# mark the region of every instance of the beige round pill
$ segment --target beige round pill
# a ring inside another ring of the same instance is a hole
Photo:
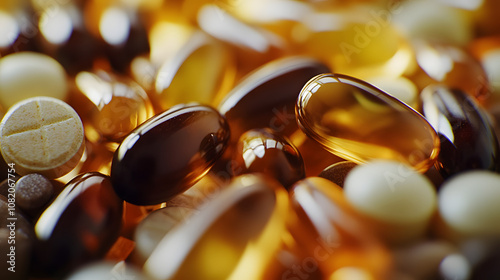
[[[8,55],[0,59],[0,104],[6,110],[14,104],[25,99],[38,96],[47,96],[56,98],[62,100],[66,99],[68,87],[65,70],[55,59],[43,54],[31,52],[21,52]]]
[[[425,233],[429,222],[437,207],[436,193],[431,182],[424,176],[418,173],[409,166],[394,161],[382,160],[375,160],[365,164],[357,166],[350,171],[344,182],[344,193],[346,198],[357,211],[371,221],[377,234],[385,240],[393,244],[410,242],[422,237]]]
[[[490,171],[476,170],[462,173],[453,177],[445,182],[439,192],[439,198],[438,202],[440,215],[446,224],[454,233],[468,237],[500,236],[500,175]]]
[[[0,147],[2,155],[7,163],[14,163],[15,172],[23,176],[30,173],[39,173],[50,179],[59,177],[71,171],[78,163],[84,151],[84,135],[82,122],[76,112],[66,103],[57,99],[49,97],[34,97],[17,103],[10,108],[0,123]]]

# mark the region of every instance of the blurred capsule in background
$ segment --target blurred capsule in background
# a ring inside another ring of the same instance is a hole
[[[250,129],[268,127],[281,134],[287,136],[294,132],[297,128],[294,112],[295,108],[295,103],[301,89],[307,81],[316,75],[330,71],[325,65],[313,59],[305,57],[290,57],[276,60],[260,67],[247,76],[235,86],[218,106],[219,111],[224,115],[228,122],[231,129],[231,142],[236,143],[241,134]]]
[[[500,94],[500,69],[499,65],[500,57],[500,33],[499,35],[494,36],[479,38],[475,39],[470,43],[469,48],[474,56],[479,60],[486,74],[487,80],[493,92],[493,98],[498,102]],[[490,104],[485,104],[486,107]]]
[[[483,101],[489,97],[490,93],[490,87],[488,82],[488,78],[480,63],[469,53],[463,48],[448,44],[433,43],[415,40],[413,43],[417,65],[414,71],[407,73],[407,76],[416,83],[420,90],[429,85],[439,83],[454,89],[459,89],[478,100]]]
[[[86,280],[90,279],[97,280],[111,280],[109,279],[124,280],[133,279],[150,280],[150,278],[143,274],[139,269],[128,264],[124,262],[120,262],[116,263],[104,261],[93,263],[82,267],[77,270],[69,275],[65,280]]]
[[[86,173],[78,176],[66,185],[64,189],[42,214],[35,225],[36,240],[34,252],[32,258],[32,271],[37,275],[60,275],[83,264],[102,258],[111,247],[117,238],[120,230],[123,210],[123,202],[115,193],[112,187],[110,177],[98,173]]]
[[[463,46],[469,42],[473,36],[473,23],[471,19],[470,12],[447,4],[429,0],[422,1],[403,1],[396,4],[397,8],[393,14],[393,22],[405,37],[411,40],[419,39],[432,42]],[[455,2],[465,2],[463,1],[452,1]]]
[[[142,123],[154,115],[152,105],[145,91],[137,84],[129,78],[112,74],[101,70],[93,73],[89,72],[80,72],[75,78],[76,86],[81,95],[80,99],[76,107],[80,108],[80,114],[84,123],[85,131],[87,139],[94,143],[111,142],[119,142],[123,140],[125,136]],[[81,103],[86,102],[85,106]]]
[[[379,75],[393,77],[397,77],[404,73],[411,65],[412,53],[411,47],[405,38],[396,30],[391,21],[395,14],[399,12],[400,4],[390,3],[382,6],[356,5],[349,7],[331,7],[308,14],[302,19],[302,24],[297,27],[294,32],[296,40],[300,47],[302,53],[313,56],[322,61],[337,72],[364,79],[372,76]]]
[[[198,214],[196,210],[192,208],[171,206],[172,207],[167,207],[156,210],[145,217],[136,227],[134,233],[134,240],[136,245],[134,249],[134,253],[133,258],[135,263],[142,266],[160,242],[162,238],[178,225],[186,222],[192,214]]]
[[[237,175],[248,173],[263,173],[278,180],[285,188],[289,188],[295,182],[305,177],[304,163],[298,150],[288,140],[269,128],[257,129],[250,130],[241,135],[236,152],[233,156],[234,163],[233,168],[233,174]]]
[[[445,86],[433,85],[424,89],[421,96],[423,103],[424,113],[427,119],[438,133],[441,144],[436,166],[443,176],[446,177],[468,170],[477,169],[482,169],[500,172],[500,147],[493,128],[490,123],[485,111],[477,103],[473,98],[467,95],[464,91],[457,89],[453,89]]]
[[[345,199],[341,187],[323,178],[315,177],[309,177],[296,183],[292,188],[290,194],[291,204],[295,214],[288,222],[289,229],[300,245],[304,247],[309,257],[309,267],[304,266],[302,270],[313,272],[312,265],[319,269],[326,275],[342,274],[342,269],[353,268],[368,276],[360,279],[387,279],[392,260],[387,249],[368,228],[364,226],[355,211]],[[296,271],[292,276],[305,278]],[[342,280],[351,278],[338,278]]]
[[[198,25],[202,30],[221,41],[227,43],[231,48],[235,55],[238,72],[237,79],[248,73],[261,65],[286,55],[286,44],[283,39],[267,30],[246,23],[235,17],[220,5],[212,2],[205,5],[200,8],[197,14],[197,21]]]
[[[421,115],[400,101],[375,87],[365,82],[352,77],[338,74],[323,74],[313,78],[301,89],[296,108],[297,120],[302,130],[310,137],[316,140],[326,149],[335,154],[346,159],[359,163],[372,159],[385,159],[396,160],[407,164],[420,171],[425,171],[430,168],[436,159],[439,149],[439,140],[434,130]]]
[[[440,266],[442,266],[444,260],[449,257],[457,254],[460,252],[458,247],[449,241],[439,239],[437,240],[426,240],[395,248],[392,253],[393,253],[395,263],[394,268],[397,271],[402,272],[416,280],[440,279]],[[451,277],[445,278],[449,275],[443,275],[444,279],[456,279]]]
[[[497,238],[500,234],[500,226],[498,222],[500,214],[498,199],[500,198],[500,175],[489,171],[469,171],[455,176],[445,182],[439,192],[439,212],[445,226],[451,234],[461,237],[492,237]]]
[[[364,222],[380,237],[390,244],[405,244],[421,239],[426,235],[430,221],[436,211],[437,205],[436,192],[431,182],[423,175],[418,173],[409,166],[395,161],[379,160],[374,160],[351,169],[344,182],[344,192],[346,199],[358,213],[365,218]]]
[[[366,79],[365,81],[379,88],[385,92],[393,96],[402,102],[403,102],[412,108],[418,111],[420,103],[419,96],[419,92],[417,87],[413,81],[404,77],[395,77],[379,76],[375,76]]]
[[[177,52],[174,57],[168,59],[160,66],[156,75],[154,95],[152,94],[153,100],[161,111],[165,110],[174,105],[182,103],[195,102],[208,105],[216,105],[217,101],[231,89],[233,85],[236,71],[233,59],[229,50],[221,43],[210,37],[202,32],[198,31],[190,36],[190,38]]]
[[[75,75],[79,72],[91,69],[96,59],[104,55],[103,43],[85,29],[83,14],[84,2],[72,0],[58,3],[51,1],[32,1],[35,10],[38,16],[38,27],[40,31],[36,37],[38,45],[43,52],[53,57],[62,64],[69,75]]]
[[[68,86],[66,78],[66,72],[59,62],[48,56],[43,54],[32,52],[19,52],[0,58],[0,105],[6,110],[14,104],[20,101],[31,97],[46,96],[56,98],[65,101],[68,95]]]
[[[322,171],[318,176],[319,177],[324,178],[336,184],[341,187],[343,187],[345,179],[349,173],[353,168],[357,166],[357,164],[353,162],[349,161],[342,161],[337,163],[336,163],[329,166]]]
[[[132,6],[126,4],[127,1],[95,0],[90,0],[85,3],[83,17],[86,29],[95,37],[102,41],[103,51],[106,59],[101,59],[98,64],[105,68],[109,66],[117,72],[126,73],[129,69],[131,61],[138,55],[149,53],[150,49],[147,32],[139,17],[137,10]]]
[[[0,55],[5,56],[9,54],[26,51],[38,51],[39,47],[36,43],[36,35],[40,32],[38,28],[36,20],[31,16],[35,13],[27,0],[11,1],[13,0],[7,0],[0,3]]]
[[[189,188],[208,172],[217,159],[221,156],[226,148],[229,137],[229,128],[225,120],[217,111],[210,107],[194,104],[176,106],[148,120],[131,132],[121,143],[114,155],[111,170],[111,176],[114,188],[119,196],[129,203],[140,205],[151,205],[165,202]]]
[[[229,186],[216,197],[201,208],[199,213],[192,216],[188,222],[184,222],[165,235],[144,265],[144,272],[156,279],[264,279],[262,274],[273,256],[280,246],[279,242],[285,228],[285,219],[289,209],[287,193],[279,183],[266,177],[253,175],[242,175],[232,180]]]

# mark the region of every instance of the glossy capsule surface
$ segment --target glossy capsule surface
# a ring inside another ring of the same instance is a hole
[[[388,249],[383,245],[363,223],[359,216],[344,197],[342,188],[326,179],[317,177],[309,177],[294,184],[290,192],[290,201],[294,214],[289,220],[288,225],[291,233],[299,243],[303,245],[308,255],[314,257],[319,267],[327,276],[346,267],[356,267],[371,277],[366,279],[385,279],[390,268],[391,260]]]
[[[194,101],[205,104],[211,104],[218,95],[227,93],[233,84],[235,71],[232,59],[227,49],[219,42],[201,32],[197,32],[186,42],[173,58],[167,59],[158,71],[155,83],[155,91],[154,98],[157,106],[164,110],[176,104],[194,102]]]
[[[240,137],[236,154],[233,158],[237,164],[233,165],[233,174],[252,173],[256,172],[266,174],[277,179],[283,186],[288,187],[297,181],[305,177],[304,163],[298,150],[286,139],[268,128],[264,129],[257,129],[249,130]]]
[[[115,152],[111,169],[111,178],[115,189],[118,195],[129,203],[140,205],[149,205],[158,204],[166,201],[189,188],[201,178],[211,167],[224,151],[229,137],[229,131],[226,121],[218,112],[207,106],[192,104],[176,106],[148,120],[136,129],[126,137]]]
[[[247,174],[234,178],[228,187],[212,200],[201,207],[199,213],[194,215],[187,221],[179,225],[164,236],[143,267],[144,271],[155,279],[264,279],[262,274],[267,264],[278,249],[280,244],[280,240],[285,228],[285,219],[288,209],[288,196],[284,188],[275,181],[261,176]]]
[[[434,130],[426,120],[418,113],[397,99],[367,83],[352,77],[338,74],[323,74],[315,77],[306,84],[299,95],[296,109],[297,119],[301,129],[331,152],[349,160],[359,163],[372,159],[393,159],[410,165],[417,170],[424,171],[431,167],[437,156],[439,149],[439,140]]]
[[[295,103],[300,90],[307,81],[316,75],[323,73],[329,72],[329,68],[317,61],[312,59],[299,57],[294,57],[276,60],[262,66],[244,78],[225,98],[218,106],[219,111],[226,117],[231,128],[232,141],[236,142],[242,133],[250,129],[268,127],[284,135],[288,135],[294,132],[297,128],[294,113]]]
[[[95,73],[87,72],[81,72],[75,77],[76,84],[86,102],[91,104],[89,111],[82,114],[87,138],[93,142],[109,141],[116,142],[120,142],[130,132],[153,115],[153,110],[152,105],[146,93],[140,86],[129,79],[124,77],[107,73],[103,71],[96,71]],[[80,108],[85,107],[80,104]]]
[[[448,177],[452,175],[463,171],[475,169],[484,169],[494,171],[500,171],[500,150],[498,140],[485,112],[472,97],[468,96],[464,91],[443,86],[428,86],[422,93],[421,97],[423,101],[424,114],[438,134],[441,142],[441,147],[436,166],[443,176]]]
[[[123,201],[117,196],[112,187],[110,177],[98,173],[86,173],[76,177],[66,185],[64,189],[45,211],[41,215],[35,226],[35,231],[37,239],[32,262],[33,270],[41,274],[58,274],[83,264],[103,257],[118,237],[121,225],[123,206]]]

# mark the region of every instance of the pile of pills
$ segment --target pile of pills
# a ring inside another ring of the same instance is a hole
[[[409,280],[439,279],[479,280],[500,279],[500,145],[500,23],[496,14],[500,6],[495,0],[359,0],[355,1],[307,0],[48,0],[1,1],[0,6],[0,203],[0,279],[52,280],[57,279],[164,279]]]

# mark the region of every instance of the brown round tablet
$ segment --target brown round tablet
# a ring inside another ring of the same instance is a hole
[[[54,192],[53,187],[50,181],[41,174],[34,173],[23,176],[16,182],[15,186],[15,190],[16,204],[23,210],[27,212],[31,210],[35,210],[39,209],[45,205],[49,201],[52,196]]]
[[[82,122],[78,115],[71,106],[60,100],[49,97],[34,97],[22,101],[13,105],[6,114],[0,124],[0,144],[1,152],[7,164],[14,163],[15,172],[21,175],[32,173],[39,173],[50,179],[59,177],[71,171],[78,163],[83,153],[84,147],[84,134]]]

